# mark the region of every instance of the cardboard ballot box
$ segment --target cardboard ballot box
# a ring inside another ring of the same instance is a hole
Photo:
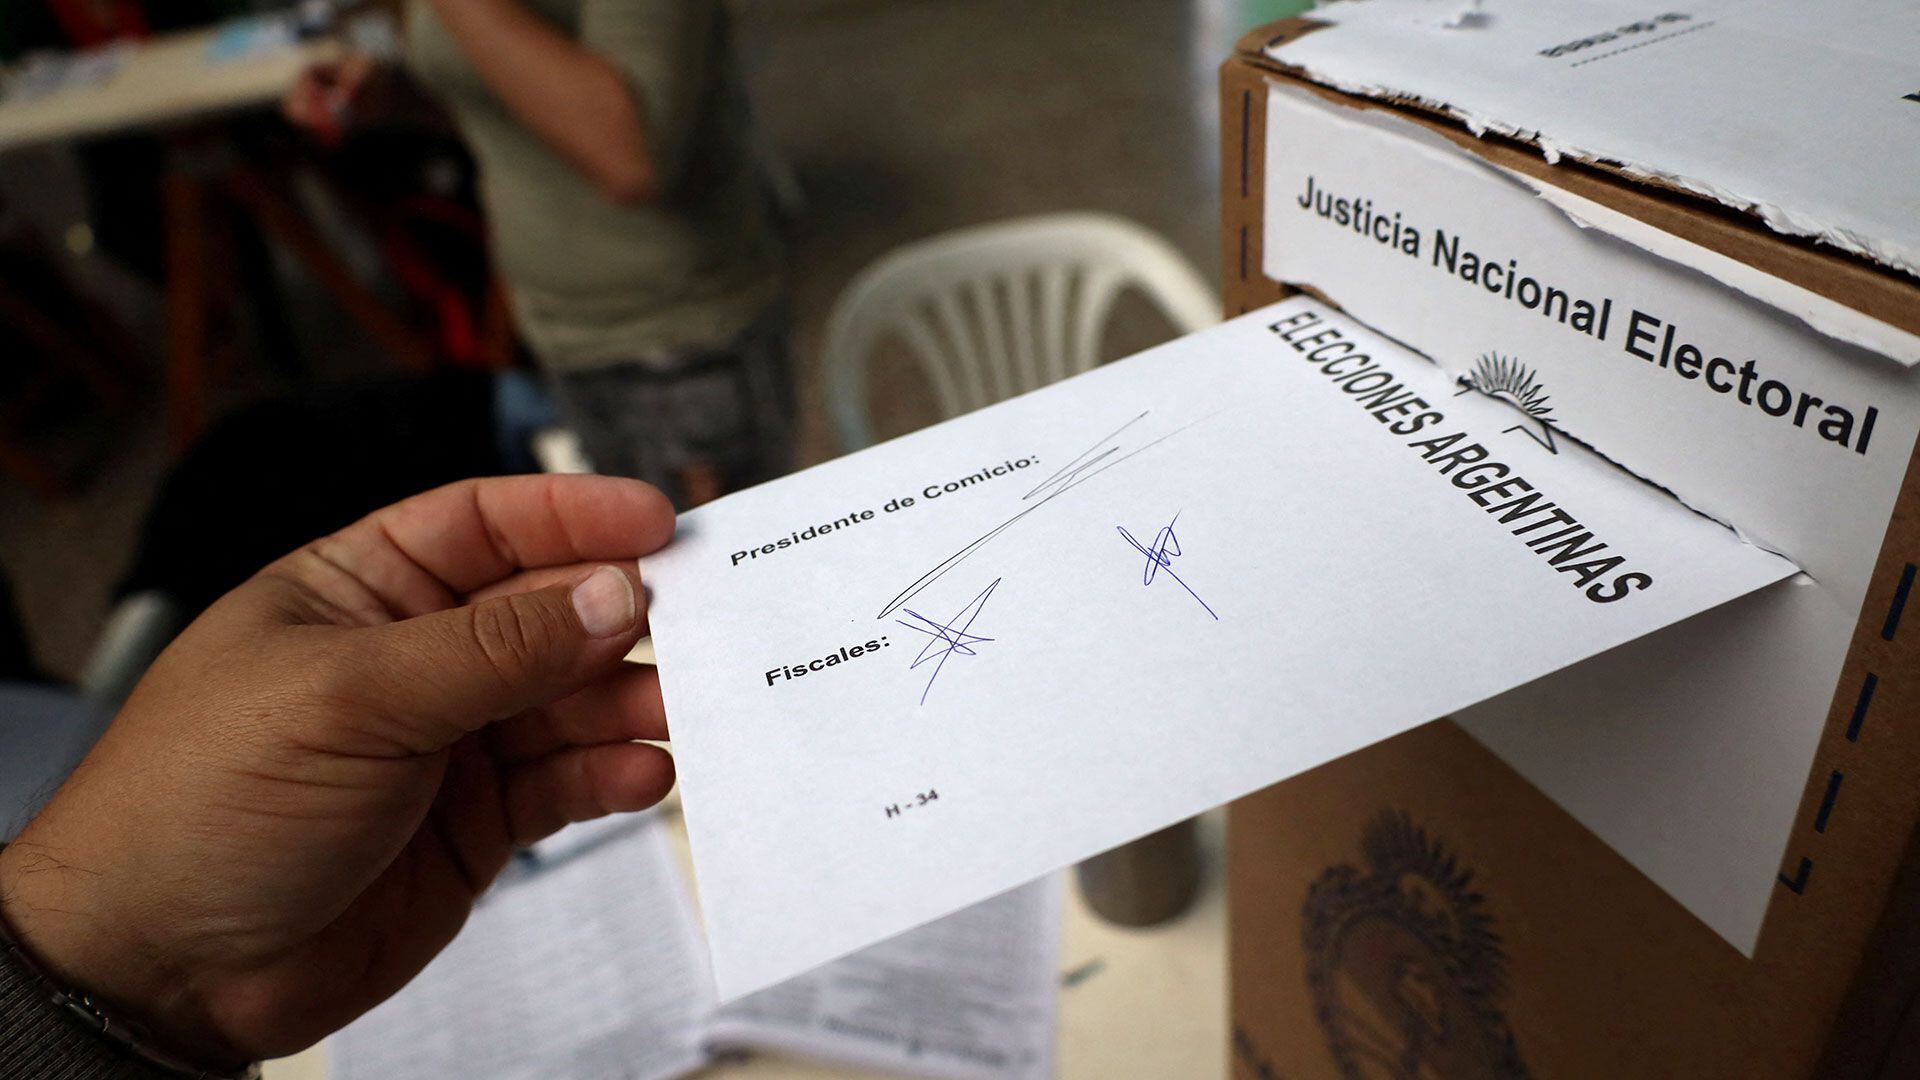
[[[1871,139],[1920,120],[1920,85],[1880,88],[1875,58],[1915,33],[1885,5],[1865,2],[1826,53],[1798,54],[1789,79],[1754,61],[1787,46],[1774,25],[1723,5],[1556,36],[1495,4],[1491,26],[1400,14],[1367,27],[1291,20],[1249,34],[1222,69],[1223,278],[1230,316],[1305,288],[1516,408],[1507,439],[1578,440],[1806,571],[1801,577],[1243,799],[1230,814],[1234,1070],[1239,1077],[1920,1077],[1920,613],[1908,604],[1920,556],[1920,473],[1910,467],[1920,409],[1920,281],[1902,208],[1914,219],[1913,129],[1875,154]],[[1699,101],[1646,87],[1678,70],[1697,81]],[[1794,165],[1769,166],[1769,139],[1795,146]],[[1446,51],[1481,48],[1481,66]],[[1796,101],[1844,91],[1854,102]]]

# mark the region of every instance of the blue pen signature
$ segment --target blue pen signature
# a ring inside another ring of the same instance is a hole
[[[1181,586],[1217,622],[1220,617],[1172,568],[1172,559],[1182,556],[1183,552],[1173,528],[1180,514],[1176,513],[1171,521],[1157,533],[1151,547],[1145,546],[1124,527],[1116,525],[1117,531],[1132,547],[1147,559],[1142,576],[1142,586],[1150,586],[1162,571]]]
[[[1001,581],[998,577],[947,622],[936,621],[911,609],[903,609],[915,621],[895,620],[899,625],[927,635],[928,639],[922,650],[910,666],[910,670],[917,669],[923,664],[931,662],[935,665],[920,699],[922,705],[948,659],[955,654],[970,656],[977,655],[974,645],[995,640],[970,633],[970,628]]]
[[[882,609],[875,619],[885,619],[987,544],[1030,514],[1106,471],[1158,445],[1216,414],[1210,414],[1156,435],[1152,425],[1142,425],[1152,413],[1148,410],[1138,413],[1072,459],[1048,478],[1021,496],[1024,507],[942,560],[901,591]]]

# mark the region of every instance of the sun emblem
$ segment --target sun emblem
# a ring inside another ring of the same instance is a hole
[[[1490,352],[1481,355],[1468,373],[1460,378],[1461,392],[1476,391],[1508,402],[1523,412],[1531,423],[1515,424],[1502,432],[1521,431],[1553,453],[1558,453],[1553,438],[1554,424],[1550,400],[1535,371],[1516,358]]]
[[[1364,830],[1361,845],[1367,867],[1340,865],[1327,869],[1309,889],[1303,912],[1303,941],[1309,986],[1334,1059],[1347,1080],[1523,1080],[1530,1076],[1499,1005],[1506,992],[1506,961],[1483,896],[1473,888],[1473,873],[1401,811],[1380,813]]]

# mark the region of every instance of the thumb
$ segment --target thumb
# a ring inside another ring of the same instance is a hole
[[[501,596],[371,629],[366,642],[389,689],[391,718],[402,726],[396,736],[416,753],[431,753],[490,723],[563,698],[615,669],[643,632],[645,623],[637,568],[603,565],[581,578],[535,590]]]

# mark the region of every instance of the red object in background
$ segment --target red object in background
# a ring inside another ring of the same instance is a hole
[[[433,195],[413,195],[400,198],[380,230],[381,245],[389,268],[401,287],[432,314],[436,344],[442,356],[457,368],[487,369],[499,366],[499,358],[490,354],[482,324],[486,297],[476,297],[448,274],[441,261],[422,243],[438,228],[454,243],[471,245],[475,251],[485,251],[484,228],[480,216],[470,208]]]
[[[77,49],[91,49],[121,40],[147,38],[151,32],[144,5],[136,0],[48,0],[49,6],[69,43]]]

